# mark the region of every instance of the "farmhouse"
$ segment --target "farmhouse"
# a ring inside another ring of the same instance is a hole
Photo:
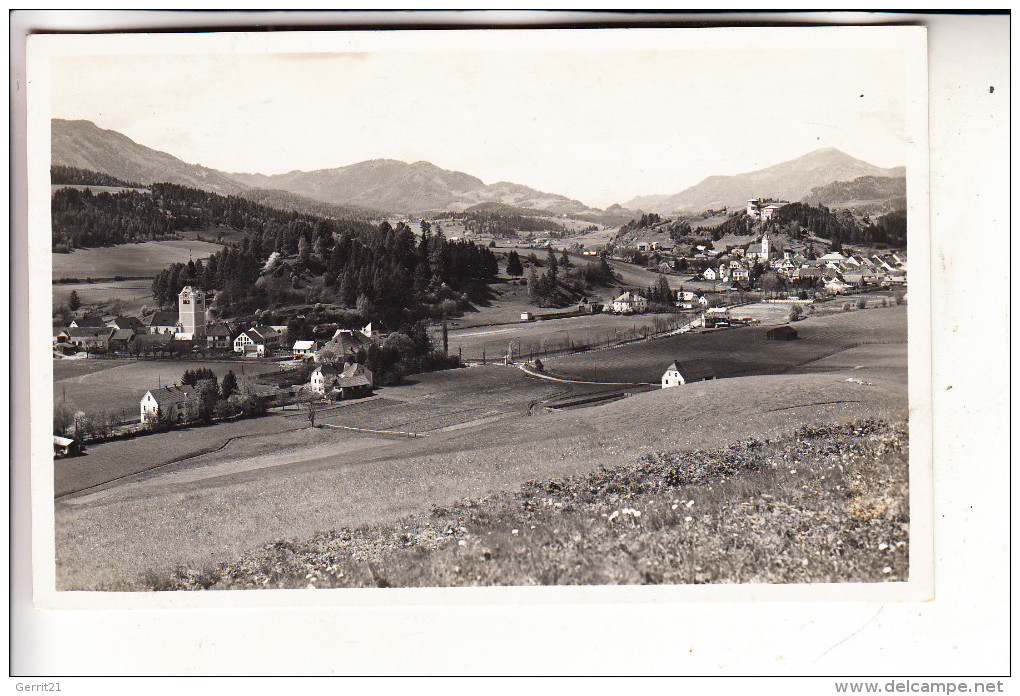
[[[373,342],[370,336],[366,331],[371,332],[371,323],[362,330],[338,329],[330,340],[325,345],[315,352],[315,360],[320,363],[332,360],[345,360],[355,357],[360,350],[366,350]]]
[[[146,392],[140,403],[141,423],[146,424],[162,421],[172,423],[187,423],[197,419],[199,411],[199,394],[197,390],[191,387],[176,385]]]
[[[642,313],[647,310],[648,303],[646,298],[634,292],[629,291],[614,299],[612,307],[612,312],[620,314],[627,314]]]
[[[332,365],[323,365],[317,368],[311,375],[310,387],[314,393],[336,399],[356,398],[370,394],[373,384],[373,376],[371,370],[357,363],[346,363],[342,370]]]
[[[136,335],[131,329],[114,329],[109,338],[109,349],[117,351],[124,351],[128,350]]]
[[[80,349],[93,349],[106,350],[110,348],[110,339],[115,330],[105,326],[98,327],[72,327],[63,331],[58,334],[58,342],[74,344]]]
[[[662,389],[683,385],[696,381],[711,380],[717,378],[713,369],[705,360],[690,360],[686,361],[675,361],[668,367],[662,377]]]
[[[788,325],[782,325],[769,330],[766,335],[767,340],[784,340],[786,341],[798,339],[798,334],[797,330]]]
[[[76,440],[69,438],[53,435],[54,445],[54,456],[59,458],[61,457],[74,456],[80,454],[81,450],[80,445]]]
[[[147,333],[146,328],[142,321],[136,317],[132,316],[119,316],[107,322],[106,326],[119,330],[130,330],[136,334]]]
[[[86,312],[80,317],[73,319],[69,325],[69,328],[99,328],[104,326],[104,322],[99,314]]]

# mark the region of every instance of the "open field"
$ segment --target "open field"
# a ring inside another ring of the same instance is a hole
[[[148,590],[337,587],[413,587],[564,584],[640,584],[737,582],[877,582],[909,579],[909,526],[906,425],[863,420],[845,426],[804,428],[775,442],[750,440],[716,450],[658,452],[615,468],[581,475],[530,482],[514,492],[503,492],[387,524],[329,531],[295,541],[281,541],[215,567],[201,562],[169,573],[150,572],[139,584]]]
[[[258,374],[280,370],[280,365],[250,361],[195,361],[76,359],[72,360],[54,360],[54,400],[59,401],[64,399],[75,407],[89,412],[126,410],[131,415],[138,415],[140,400],[147,390],[180,382],[184,371],[199,368],[210,368],[220,380],[230,369],[240,378],[243,374]]]
[[[336,452],[327,443],[263,456],[261,461],[241,460],[235,472],[173,483],[163,475],[101,492],[57,502],[57,576],[61,588],[114,588],[150,569],[163,573],[182,563],[202,566],[227,560],[279,539],[302,539],[325,530],[389,522],[451,504],[466,497],[476,498],[518,487],[528,480],[557,478],[616,466],[657,450],[689,450],[724,446],[749,437],[772,438],[805,424],[835,424],[867,416],[901,419],[906,415],[906,397],[903,383],[846,381],[854,372],[762,376],[698,383],[681,389],[657,390],[605,405],[528,417],[508,417],[414,439],[396,439],[361,449],[352,442],[358,435],[340,435]],[[499,375],[513,376],[517,369],[491,367],[484,378],[498,384]],[[218,462],[215,456],[167,468],[179,471]],[[905,345],[899,347],[901,371],[905,366]]]
[[[143,305],[154,306],[150,279],[125,281],[101,281],[90,283],[53,284],[52,298],[54,307],[67,304],[71,292],[75,291],[84,306],[106,306],[115,301],[120,301],[122,313],[138,316]]]
[[[793,323],[800,337],[793,341],[772,341],[765,339],[769,326],[755,326],[716,330],[703,333],[693,332],[586,354],[555,356],[544,361],[547,372],[568,378],[590,380],[596,371],[603,380],[611,375],[621,382],[654,382],[660,380],[665,369],[673,360],[704,359],[714,368],[718,377],[779,373],[863,343],[907,343],[906,307],[891,307],[812,317]]]
[[[633,337],[645,327],[652,333],[658,322],[664,326],[667,322],[680,321],[680,315],[667,314],[615,315],[600,314],[531,322],[518,322],[502,325],[457,329],[449,332],[449,346],[451,355],[461,351],[465,360],[479,360],[484,350],[487,360],[499,359],[506,355],[510,341],[515,342],[515,355],[528,356],[531,352],[538,353],[551,350],[566,348],[569,342],[575,345],[601,343],[624,336]]]
[[[563,390],[562,386],[531,378],[518,369],[490,366],[410,376],[404,385],[379,389],[376,397],[317,408],[316,423],[361,428],[419,432],[424,433],[450,426],[506,415],[527,415],[531,403]],[[246,442],[257,442],[258,451],[269,452],[280,448],[276,434],[305,427],[309,424],[306,411],[297,405],[262,417],[90,445],[83,457],[64,459],[56,461],[55,489],[58,495],[100,484],[118,477],[143,471],[176,458],[229,443],[223,450],[197,459],[194,463],[203,465],[244,456]],[[334,442],[351,438],[351,433],[311,430],[306,445],[317,443],[322,438]],[[210,367],[220,377],[230,368],[221,363],[161,363],[176,368]],[[142,372],[138,367],[147,363],[130,363],[116,369],[119,375]],[[252,368],[275,369],[274,365],[244,364],[249,374]],[[141,393],[137,393],[130,414],[136,414]],[[105,373],[99,372],[89,375],[98,380]],[[469,403],[464,400],[465,392],[473,395]],[[232,364],[236,374],[240,374],[237,364]],[[258,437],[272,435],[266,441]]]
[[[113,278],[117,276],[136,277],[152,277],[172,263],[203,259],[220,250],[222,245],[189,240],[170,240],[166,241],[150,241],[106,247],[78,249],[66,254],[52,253],[52,275],[53,279],[68,278]]]

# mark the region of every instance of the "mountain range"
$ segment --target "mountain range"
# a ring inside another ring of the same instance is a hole
[[[751,198],[764,197],[797,202],[811,193],[815,189],[836,182],[847,182],[863,176],[888,177],[905,177],[905,167],[885,169],[855,158],[835,148],[825,148],[810,152],[798,158],[748,173],[726,176],[718,175],[708,177],[699,183],[675,194],[639,196],[625,203],[624,207],[662,214],[678,212],[697,212],[702,210],[741,207]]]
[[[336,168],[271,175],[225,172],[180,160],[172,155],[141,145],[119,132],[100,128],[88,120],[51,120],[51,163],[101,172],[123,180],[141,183],[170,182],[223,194],[232,194],[307,211],[326,205],[343,214],[414,213],[428,211],[462,211],[482,203],[496,203],[559,215],[600,215],[605,212],[560,194],[543,192],[521,184],[503,181],[489,184],[467,173],[443,169],[426,161],[407,163],[389,159],[376,159]],[[730,176],[712,176],[694,186],[672,195],[641,196],[627,202],[621,212],[655,212],[664,214],[743,206],[748,198],[759,196],[797,201],[824,187],[837,182],[849,182],[863,176],[882,177],[903,177],[904,167],[884,169],[852,157],[834,148],[814,151],[796,159],[753,172]],[[848,191],[835,187],[833,195],[846,197]]]

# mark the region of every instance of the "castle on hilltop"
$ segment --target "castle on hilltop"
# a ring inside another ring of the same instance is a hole
[[[746,212],[748,216],[761,221],[766,222],[770,220],[778,209],[789,203],[786,201],[774,201],[770,199],[756,198],[748,199]]]

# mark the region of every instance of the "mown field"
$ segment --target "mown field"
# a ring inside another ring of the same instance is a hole
[[[905,343],[907,339],[906,306],[853,311],[809,318],[793,323],[800,337],[793,341],[773,341],[765,339],[770,326],[755,326],[717,330],[704,333],[695,332],[584,354],[555,356],[543,361],[548,373],[573,379],[590,380],[597,375],[605,381],[609,375],[623,382],[652,382],[660,380],[667,366],[674,360],[702,359],[708,362],[720,378],[746,375],[779,373],[863,343]]]
[[[499,359],[507,354],[510,342],[514,342],[515,355],[527,357],[533,353],[537,354],[550,350],[560,350],[572,345],[592,345],[625,338],[635,337],[645,330],[653,332],[681,319],[681,315],[648,313],[639,315],[623,315],[601,314],[531,322],[517,322],[505,325],[487,326],[453,330],[449,332],[449,347],[451,355],[461,351],[465,360],[481,359],[483,351],[487,360]]]
[[[200,368],[210,368],[220,380],[231,369],[239,379],[244,374],[259,374],[280,370],[278,364],[243,361],[189,361],[94,359],[54,359],[54,400],[67,402],[75,408],[91,412],[125,410],[137,417],[140,400],[147,390],[179,383],[185,370]]]
[[[749,439],[724,448],[695,451],[659,451],[615,467],[580,475],[531,481],[515,492],[499,492],[389,524],[331,530],[306,539],[281,540],[228,563],[187,565],[168,572],[149,571],[136,581],[142,590],[282,588],[476,586],[493,585],[850,582],[904,581],[909,573],[908,455],[905,425],[863,419],[847,425],[802,428],[776,441]]]
[[[53,279],[70,278],[83,279],[90,278],[114,278],[118,276],[135,277],[152,277],[172,263],[206,258],[222,248],[219,244],[190,240],[170,240],[166,241],[151,241],[98,248],[78,249],[66,254],[51,254],[53,264],[52,275]],[[65,286],[55,286],[55,292],[62,292]]]

